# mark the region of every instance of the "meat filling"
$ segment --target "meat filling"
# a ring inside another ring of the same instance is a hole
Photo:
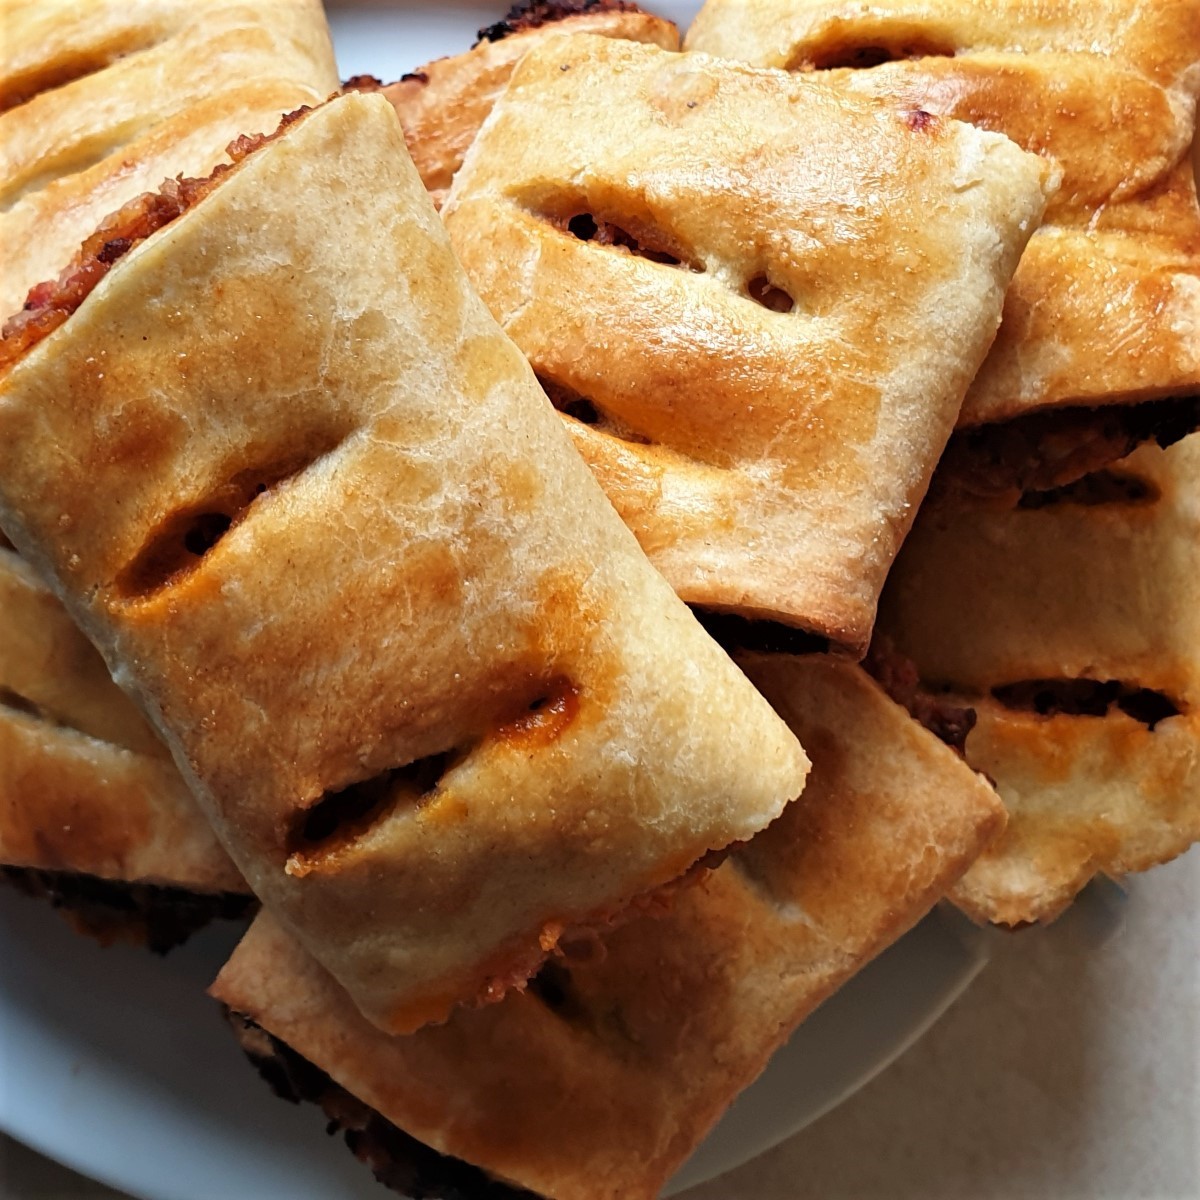
[[[966,741],[977,720],[977,714],[973,708],[952,702],[950,698],[928,690],[923,684],[915,664],[897,651],[886,638],[876,637],[863,664],[865,668],[895,702],[903,706],[920,724],[961,755],[965,750]]]
[[[1186,396],[1131,405],[1117,405],[1094,408],[1077,407],[1036,412],[1000,424],[961,431],[953,437],[935,477],[934,486],[939,492],[958,492],[987,499],[1062,488],[1121,459],[1145,442],[1155,441],[1164,449],[1200,428],[1200,396]]]
[[[517,33],[532,29],[577,15],[608,12],[643,12],[638,5],[627,0],[526,0],[513,6],[502,20],[479,30],[477,39],[472,48],[483,42],[496,42]]]
[[[993,697],[1010,709],[1031,711],[1046,717],[1059,715],[1105,717],[1115,708],[1153,731],[1158,723],[1180,714],[1181,709],[1170,697],[1162,693],[1113,680],[1075,679],[1028,680],[992,688]]]
[[[66,917],[75,929],[107,946],[119,941],[143,944],[157,954],[165,954],[215,919],[230,920],[249,916],[256,905],[251,896],[230,893],[199,893],[175,887],[107,880],[83,874],[6,866],[0,868],[0,877],[27,896],[47,900]]]
[[[289,126],[310,110],[306,106],[284,116],[274,134],[241,135],[226,148],[232,162],[217,165],[209,176],[199,179],[181,177],[165,181],[158,193],[143,193],[106,218],[55,280],[39,283],[30,290],[22,310],[8,319],[0,330],[0,371],[6,370],[63,323],[82,305],[115,263],[148,238],[178,218],[215,189],[230,170],[262,146],[282,134]]]
[[[244,1052],[277,1096],[294,1103],[309,1102],[320,1106],[328,1119],[327,1134],[342,1132],[348,1147],[373,1173],[379,1182],[413,1200],[536,1200],[534,1194],[497,1181],[486,1172],[459,1159],[440,1154],[398,1128],[373,1109],[358,1100],[317,1067],[246,1016],[231,1011],[226,1014]]]

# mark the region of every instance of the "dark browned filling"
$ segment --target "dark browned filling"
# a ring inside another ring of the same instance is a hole
[[[913,37],[890,41],[884,37],[869,37],[863,38],[834,38],[819,49],[807,51],[790,66],[791,70],[810,71],[840,69],[870,69],[887,63],[932,57],[955,57],[956,51],[954,47],[923,38]]]
[[[257,904],[252,896],[225,892],[201,893],[175,887],[107,880],[83,874],[6,866],[0,868],[0,876],[25,895],[49,901],[78,931],[107,945],[120,941],[141,943],[157,954],[165,954],[215,919],[232,920],[250,916]]]
[[[226,1010],[227,1018],[245,1054],[277,1096],[292,1103],[309,1102],[320,1106],[328,1120],[326,1131],[330,1136],[342,1131],[347,1147],[372,1170],[378,1182],[414,1200],[537,1200],[533,1193],[499,1182],[484,1171],[461,1160],[440,1154],[409,1135],[353,1096],[312,1063],[246,1016]]]
[[[381,79],[372,75],[360,74],[345,80],[342,85],[342,92],[361,92],[372,93],[396,86],[393,84],[384,84]],[[401,83],[413,81],[423,84],[428,83],[428,74],[423,70],[403,73],[397,82]]]
[[[963,430],[953,436],[935,476],[933,490],[992,498],[1059,489],[1124,458],[1140,445],[1152,440],[1165,449],[1200,428],[1200,396],[1191,395],[1129,405],[1066,408],[1038,411],[1002,423]]]
[[[888,638],[880,636],[873,641],[863,664],[864,669],[873,677],[892,700],[906,709],[914,719],[960,755],[964,753],[967,739],[978,719],[975,709],[957,702],[928,688],[923,684],[915,663],[895,649]]]
[[[593,401],[570,388],[539,373],[536,378],[556,410],[586,425],[595,427],[610,435],[633,444],[649,445],[651,440],[632,430],[600,409]]]
[[[637,223],[635,229],[631,230],[590,212],[583,211],[568,216],[548,218],[552,225],[580,241],[621,249],[635,256],[668,266],[685,266],[698,273],[704,272],[703,265],[691,260],[683,248],[669,235],[642,222]]]
[[[826,653],[831,649],[831,640],[827,637],[772,621],[752,619],[732,613],[716,611],[693,606],[692,610],[697,619],[713,639],[729,652],[744,651],[800,655]]]
[[[1043,491],[1028,491],[1022,494],[1018,506],[1023,509],[1034,510],[1062,505],[1086,506],[1151,504],[1160,499],[1161,492],[1153,482],[1129,472],[1104,468],[1064,486]]]
[[[422,758],[327,794],[301,814],[290,842],[290,853],[310,856],[335,844],[340,845],[360,837],[386,813],[401,793],[415,802],[433,793],[457,756],[455,752],[447,751]]]
[[[747,283],[747,294],[751,299],[772,311],[780,313],[789,313],[795,308],[795,301],[789,293],[773,284],[765,275],[758,275]]]
[[[214,190],[233,167],[284,131],[311,109],[304,107],[284,116],[273,134],[242,135],[226,147],[232,163],[217,165],[209,176],[200,179],[180,177],[165,181],[158,193],[143,193],[106,218],[95,232],[84,241],[79,251],[57,279],[36,284],[29,292],[22,310],[8,319],[0,330],[0,372],[7,369],[69,318],[77,310],[116,263],[139,244],[178,218]]]
[[[473,48],[483,42],[497,42],[514,34],[578,15],[605,12],[623,12],[638,13],[643,11],[638,5],[627,0],[527,0],[514,5],[500,21],[479,30]]]
[[[1180,714],[1181,710],[1171,698],[1163,693],[1113,680],[1105,681],[1083,678],[1072,679],[1028,680],[992,688],[992,696],[1006,707],[1016,710],[1031,711],[1043,716],[1059,715],[1105,717],[1115,708],[1152,730],[1162,721]]]

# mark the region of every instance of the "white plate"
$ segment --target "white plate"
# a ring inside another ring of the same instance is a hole
[[[0,1128],[78,1170],[147,1200],[377,1200],[385,1194],[342,1146],[321,1135],[322,1117],[312,1106],[295,1108],[277,1101],[251,1071],[204,990],[234,944],[238,932],[231,926],[212,928],[162,962],[132,948],[101,949],[72,933],[48,907],[0,890]],[[860,1087],[927,1029],[982,968],[987,941],[959,917],[936,913],[844,989],[803,1026],[759,1081],[742,1097],[675,1180],[676,1190],[734,1168],[806,1125]],[[445,3],[335,7],[331,17],[343,76],[368,72],[389,80],[439,55],[457,52],[470,44],[478,27],[497,19],[499,5]],[[654,7],[684,23],[699,5],[679,1]]]
[[[0,1128],[49,1156],[146,1200],[380,1200],[387,1195],[341,1144],[322,1135],[323,1118],[314,1106],[293,1107],[276,1099],[248,1065],[205,989],[237,940],[237,926],[214,926],[162,961],[132,946],[103,949],[75,934],[48,906],[0,888]],[[673,1190],[710,1178],[745,1162],[815,1119],[864,1084],[926,1030],[984,966],[988,939],[955,913],[937,912],[863,972],[804,1024],[756,1084],[743,1095],[675,1180]]]

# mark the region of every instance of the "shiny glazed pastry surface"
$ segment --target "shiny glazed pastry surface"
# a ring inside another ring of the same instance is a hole
[[[118,680],[151,714],[249,884],[380,1024],[398,1031],[443,1018],[456,1001],[493,998],[530,973],[566,929],[608,919],[637,896],[674,880],[708,851],[751,836],[800,792],[808,763],[793,736],[654,572],[578,457],[526,364],[469,289],[409,158],[394,110],[380,97],[350,95],[316,110],[236,166],[200,204],[120,258],[74,315],[15,363],[0,383],[0,522],[103,651]]]
[[[611,39],[580,36],[549,39],[526,56],[467,157],[443,212],[454,246],[485,301],[530,360],[584,456],[650,557],[686,601],[799,626],[860,652],[866,645],[879,589],[997,326],[1005,287],[1044,207],[1045,167],[1003,138],[897,107],[867,104],[823,83]]]

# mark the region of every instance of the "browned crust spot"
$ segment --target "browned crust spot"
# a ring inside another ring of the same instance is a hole
[[[348,1092],[308,1060],[246,1016],[226,1009],[226,1016],[246,1056],[277,1096],[292,1103],[308,1102],[320,1106],[328,1120],[326,1130],[329,1136],[341,1132],[349,1149],[369,1168],[380,1183],[414,1200],[536,1200],[534,1194],[497,1181],[481,1169],[456,1158],[440,1154],[408,1134]]]
[[[360,74],[349,78],[343,82],[341,91],[346,92],[360,92],[371,93],[381,91],[394,84],[384,84],[378,77],[367,74]],[[398,82],[417,82],[421,84],[428,84],[429,76],[424,69],[411,72],[407,72],[401,76]]]
[[[630,0],[526,0],[513,6],[502,20],[478,30],[477,39],[472,48],[484,42],[497,42],[515,34],[578,15],[607,12],[630,13],[640,13],[644,11]]]
[[[959,431],[953,436],[935,476],[932,491],[989,498],[1005,497],[1015,501],[1021,493],[1059,489],[1125,458],[1142,443],[1153,441],[1165,449],[1200,428],[1200,395],[1190,395],[1134,404],[1041,410],[1005,422]]]
[[[932,691],[923,684],[915,663],[898,651],[886,637],[878,636],[873,642],[862,665],[893,701],[901,705],[923,726],[960,755],[964,753],[967,738],[978,720],[974,708],[953,702],[947,697]]]
[[[232,162],[218,164],[207,178],[178,177],[164,181],[158,193],[142,193],[103,220],[56,279],[36,284],[29,292],[22,310],[8,319],[0,330],[0,372],[8,369],[71,316],[102,281],[114,264],[145,240],[178,218],[212,192],[233,168],[264,145],[280,136],[311,109],[306,106],[284,115],[277,129],[271,134],[241,135],[226,148]]]
[[[200,893],[177,887],[108,880],[84,874],[7,866],[0,867],[0,877],[27,896],[49,901],[77,931],[107,946],[116,942],[140,943],[158,955],[165,954],[214,920],[233,920],[251,916],[257,902],[251,896],[228,892]]]

